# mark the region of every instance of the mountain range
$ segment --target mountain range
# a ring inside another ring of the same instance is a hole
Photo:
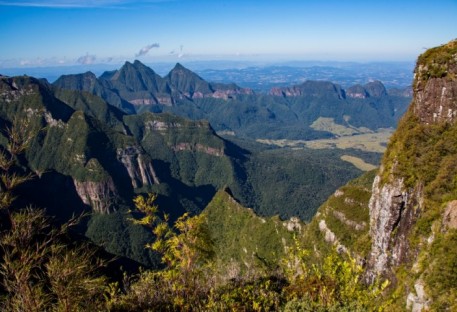
[[[163,78],[139,61],[132,63],[127,62],[118,70],[103,73],[98,79],[93,73],[88,72],[83,74],[62,76],[53,83],[54,87],[88,92],[99,96],[112,105],[117,107],[130,114],[148,111],[155,112],[167,112],[194,120],[204,119],[209,121],[216,132],[232,133],[239,137],[255,139],[308,139],[323,138],[333,136],[328,131],[315,129],[310,126],[320,118],[332,118],[336,124],[354,127],[364,127],[372,130],[394,127],[405,111],[411,97],[407,88],[403,91],[394,88],[391,93],[378,81],[371,82],[365,85],[356,85],[345,90],[336,84],[324,81],[308,81],[292,87],[272,88],[268,94],[256,93],[250,89],[239,87],[233,84],[209,83],[179,63]]]

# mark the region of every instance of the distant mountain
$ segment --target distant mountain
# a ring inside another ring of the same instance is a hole
[[[132,113],[144,106],[169,106],[174,105],[177,101],[185,99],[204,98],[227,98],[232,95],[237,94],[252,94],[251,90],[241,88],[235,85],[211,84],[205,81],[199,76],[178,63],[170,72],[167,76],[163,78],[156,74],[157,73],[137,60],[133,63],[127,62],[118,70],[103,73],[97,80],[94,74],[88,73],[82,75],[70,75],[62,76],[55,81],[53,85],[59,88],[92,92],[106,100],[109,103],[122,109],[128,113]],[[100,86],[104,92],[99,91]]]
[[[321,81],[308,81],[292,87],[273,88],[268,94],[255,94],[252,90],[241,88],[234,84],[209,83],[179,63],[163,78],[137,60],[132,64],[128,62],[117,71],[106,72],[96,79],[93,74],[62,76],[53,85],[59,88],[87,91],[102,97],[105,101],[129,113],[149,111],[156,112],[168,112],[194,120],[207,119],[216,131],[229,131],[239,136],[257,139],[262,138],[285,139],[311,139],[328,137],[333,135],[323,130],[317,131],[310,126],[320,118],[333,118],[338,125],[364,127],[373,130],[380,128],[395,127],[398,120],[405,110],[410,100],[409,93],[400,91],[389,93],[379,81],[371,82],[363,86],[357,85],[345,90],[335,83]]]

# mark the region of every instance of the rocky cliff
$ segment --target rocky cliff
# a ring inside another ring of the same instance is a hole
[[[381,168],[374,182],[369,206],[370,216],[370,233],[372,244],[368,264],[368,281],[379,275],[389,278],[402,299],[407,298],[407,305],[410,310],[435,309],[452,310],[456,308],[457,254],[455,245],[456,231],[445,225],[452,217],[450,212],[457,195],[456,173],[457,155],[457,126],[455,122],[457,113],[457,40],[427,51],[419,57],[415,71],[414,87],[414,97],[409,109],[392,138],[384,157]]]

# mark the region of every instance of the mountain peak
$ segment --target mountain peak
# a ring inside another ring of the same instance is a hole
[[[179,74],[192,75],[204,80],[200,77],[195,73],[189,69],[185,67],[180,63],[178,61],[174,67],[169,73],[168,76],[175,74],[173,73]]]
[[[211,85],[198,75],[192,71],[186,68],[178,62],[173,69],[169,73],[166,78],[169,83],[176,91],[184,93],[187,97],[191,97],[191,98],[195,95],[202,98],[206,94],[213,93]]]
[[[380,82],[381,81],[375,80],[364,85],[365,90],[366,90],[370,97],[379,97],[387,95],[387,91],[384,85]]]
[[[182,64],[178,62],[173,69],[174,70],[188,70],[187,68],[182,65]]]

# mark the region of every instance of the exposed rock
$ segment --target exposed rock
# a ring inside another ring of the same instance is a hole
[[[132,100],[128,100],[130,101],[128,102],[134,105],[149,105],[158,104],[158,101],[155,99],[151,97],[149,98],[141,98]]]
[[[139,147],[134,146],[130,146],[122,149],[117,149],[117,157],[119,161],[121,161],[127,170],[129,177],[130,177],[133,188],[138,188],[144,186],[149,186],[155,184],[160,184],[159,180],[150,161],[145,161],[145,157],[143,152],[141,151]]]
[[[414,112],[419,117],[421,122],[428,124],[445,121],[446,122],[454,122],[457,116],[457,82],[448,80],[443,78],[434,78],[422,83],[418,83],[415,90],[414,103]]]
[[[341,222],[345,224],[350,227],[351,227],[357,231],[361,231],[365,229],[367,225],[365,222],[361,222],[359,223],[355,221],[348,219],[345,215],[345,214],[339,211],[335,210],[333,210],[333,215]]]
[[[295,217],[291,217],[288,221],[283,222],[283,226],[287,228],[288,231],[292,232],[296,231],[301,232],[302,228],[302,226],[299,218]]]
[[[145,125],[146,129],[150,130],[161,131],[165,131],[171,128],[179,128],[183,126],[179,123],[169,122],[167,122],[156,120],[152,120],[154,121],[149,121],[145,122]]]
[[[224,150],[207,146],[200,144],[193,144],[185,142],[181,143],[179,143],[171,147],[174,151],[196,151],[200,152],[214,156],[218,156],[219,157],[224,155]]]
[[[411,292],[410,292],[407,297],[407,309],[411,311],[412,312],[421,312],[425,310],[428,310],[430,302],[427,298],[424,287],[424,285],[423,281],[419,280],[414,284],[415,294]]]
[[[50,112],[45,112],[44,115],[44,117],[48,125],[48,126],[53,127],[63,128],[67,125],[61,120],[57,120],[53,118]]]
[[[397,286],[398,290],[414,282],[414,290],[407,295],[406,301],[408,309],[414,311],[428,310],[434,290],[429,287],[427,275],[440,268],[433,268],[435,254],[427,248],[432,248],[438,236],[441,222],[441,230],[457,227],[457,200],[446,204],[446,194],[435,200],[430,194],[429,188],[433,188],[439,177],[436,172],[447,168],[426,167],[430,178],[412,166],[418,166],[422,163],[411,158],[421,159],[420,152],[404,157],[412,144],[425,145],[425,154],[436,149],[437,153],[427,160],[439,164],[447,157],[455,157],[455,151],[443,149],[433,133],[435,128],[427,125],[441,124],[437,128],[454,130],[457,112],[457,40],[446,45],[429,50],[419,57],[415,72],[413,103],[404,122],[412,127],[411,131],[421,131],[420,142],[407,142],[394,139],[388,149],[380,171],[374,181],[369,205],[370,217],[370,233],[372,244],[367,271],[367,282],[373,281],[376,276],[388,277],[394,286],[397,282],[395,272],[400,265],[411,269],[412,275],[403,277],[405,284]],[[431,226],[431,235],[426,235],[422,228],[415,230],[417,220],[428,223],[419,222],[423,226]],[[431,219],[429,215],[420,213],[441,207],[446,207]],[[430,299],[426,294],[425,289],[430,290]],[[427,192],[422,191],[426,182]],[[445,143],[454,146],[455,141]],[[417,280],[415,274],[420,274],[421,278]],[[412,125],[416,121],[420,125]],[[421,263],[417,258],[424,259]],[[423,267],[432,264],[429,268]]]
[[[82,182],[73,179],[76,191],[83,202],[87,205],[91,206],[94,211],[99,213],[106,214],[113,212],[113,208],[117,198],[117,192],[115,188],[114,184],[111,178],[101,182],[86,181]]]
[[[443,227],[446,229],[456,229],[457,227],[457,200],[453,200],[447,204],[443,217]]]
[[[415,72],[415,77],[413,105],[414,112],[419,118],[422,123],[427,124],[435,123],[443,121],[448,122],[454,122],[457,116],[457,82],[455,78],[457,74],[457,39],[441,47],[429,50],[420,57]],[[434,58],[434,52],[439,54]]]
[[[352,98],[359,98],[364,99],[368,97],[369,97],[369,95],[365,88],[363,86],[359,85],[354,85],[346,90],[346,96]]]
[[[347,253],[348,251],[346,247],[339,242],[336,236],[328,227],[325,220],[321,220],[319,223],[319,229],[324,235],[324,240],[328,243],[332,244],[335,246],[338,253]]]
[[[390,182],[383,185],[381,183],[381,178],[378,174],[373,183],[372,194],[369,204],[370,218],[370,235],[372,239],[372,248],[369,261],[368,279],[372,281],[375,276],[382,275],[394,278],[391,269],[406,260],[412,251],[409,247],[408,235],[410,232],[421,209],[422,187],[406,191],[402,179],[392,178]]]

